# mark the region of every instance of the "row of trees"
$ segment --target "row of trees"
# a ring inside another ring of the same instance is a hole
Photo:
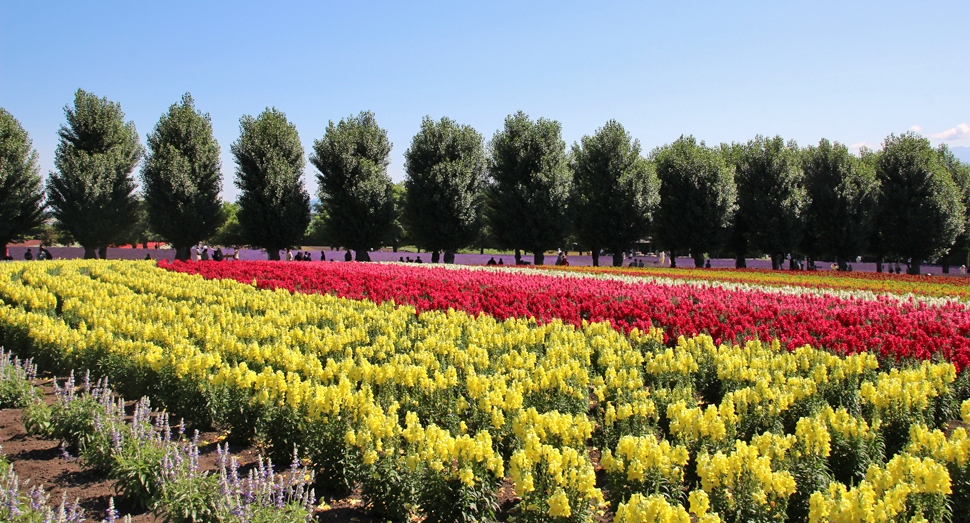
[[[369,259],[367,250],[397,242],[402,237],[432,253],[432,261],[453,262],[455,251],[484,241],[500,248],[534,253],[534,262],[541,265],[545,251],[572,244],[593,252],[595,265],[601,248],[613,254],[613,265],[621,265],[623,252],[649,236],[663,249],[692,256],[699,267],[708,252],[731,252],[741,268],[747,255],[767,253],[778,269],[785,254],[799,253],[811,258],[834,256],[842,267],[857,255],[913,260],[910,271],[918,273],[920,260],[938,256],[965,257],[970,238],[967,219],[970,196],[970,167],[915,133],[887,137],[882,152],[864,150],[857,158],[843,145],[826,141],[804,149],[777,136],[711,147],[686,135],[643,156],[639,143],[617,122],[611,121],[567,150],[559,122],[513,114],[487,144],[476,130],[448,119],[425,119],[405,154],[406,181],[396,187],[386,173],[392,144],[369,111],[329,124],[323,137],[315,141],[308,161],[318,170],[319,204],[314,215],[303,181],[305,155],[295,126],[276,108],[240,119],[240,136],[231,146],[240,198],[228,207],[219,200],[222,175],[210,118],[196,109],[189,93],[168,109],[147,137],[147,152],[140,144],[133,123],[125,121],[119,105],[79,89],[60,132],[54,167],[43,189],[29,137],[12,115],[0,109],[0,244],[39,228],[46,218],[45,209],[93,258],[129,235],[134,224],[145,222],[156,235],[174,246],[180,259],[188,259],[192,245],[219,235],[266,249],[274,260],[281,249],[301,244],[308,233],[315,242],[352,248],[361,262]],[[143,159],[140,196],[135,191],[134,168]]]

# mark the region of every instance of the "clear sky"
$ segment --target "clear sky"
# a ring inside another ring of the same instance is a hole
[[[238,138],[240,117],[273,106],[285,112],[298,129],[307,157],[329,122],[371,109],[394,144],[389,172],[396,182],[404,179],[403,155],[425,114],[437,120],[444,116],[472,126],[488,140],[501,127],[506,116],[516,111],[560,121],[568,145],[615,118],[642,143],[644,154],[687,133],[712,144],[777,134],[807,146],[824,137],[857,148],[864,144],[876,148],[888,134],[913,130],[956,147],[970,147],[970,2],[637,2],[593,1],[391,2],[387,1],[247,2],[0,1],[0,104],[22,122],[38,150],[43,174],[52,169],[57,131],[78,87],[121,104],[127,119],[135,122],[142,142],[168,107],[190,91],[199,109],[210,114],[222,154],[225,199],[236,199],[230,144]],[[307,188],[316,196],[315,169],[306,165]]]

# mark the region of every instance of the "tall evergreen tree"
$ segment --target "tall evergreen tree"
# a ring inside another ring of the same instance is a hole
[[[219,156],[220,148],[213,135],[210,116],[195,109],[193,97],[187,92],[179,104],[173,104],[161,118],[147,138],[148,152],[141,173],[146,208],[150,226],[160,237],[174,246],[177,260],[189,260],[191,246],[215,234],[225,219],[219,195],[222,181]]]
[[[734,179],[734,166],[728,164],[720,153],[707,147],[702,141],[699,145],[693,136],[681,136],[678,140],[657,150],[652,154],[657,176],[660,182],[660,200],[654,228],[655,236],[663,247],[672,251],[690,251],[697,268],[704,267],[704,253],[715,250],[721,243],[735,211],[737,191]],[[675,256],[670,259],[674,264]]]
[[[516,263],[520,260],[519,249],[534,253],[534,264],[543,265],[544,252],[564,245],[570,231],[572,175],[569,169],[565,142],[561,139],[561,123],[541,118],[534,122],[521,111],[506,118],[503,130],[496,133],[489,144],[490,155],[488,169],[490,180],[486,194],[488,204],[485,215],[495,241],[500,247],[516,249]]]
[[[48,201],[54,217],[85,249],[84,258],[95,258],[97,248],[103,259],[108,244],[116,242],[136,218],[136,202],[133,193],[135,186],[132,172],[144,153],[133,122],[125,122],[120,105],[79,89],[75,95],[74,107],[64,107],[67,125],[61,127],[58,133],[60,141],[55,152],[55,171],[50,174],[47,183]]]
[[[849,153],[846,146],[837,142],[833,144],[822,138],[817,147],[811,146],[804,151],[803,164],[807,194],[810,202],[806,214],[806,236],[811,236],[815,254],[834,254],[840,270],[847,270],[848,262],[867,249],[875,221],[875,213],[879,187],[872,164]]]
[[[436,122],[425,116],[420,131],[413,138],[411,146],[405,153],[405,185],[404,224],[410,235],[418,245],[433,252],[432,261],[437,263],[439,251],[444,251],[444,263],[453,263],[455,251],[476,241],[479,237],[480,227],[477,211],[486,182],[485,159],[482,136],[469,125],[460,125],[446,117]]]
[[[801,153],[794,141],[786,142],[779,136],[768,138],[758,136],[746,144],[735,144],[730,148],[732,160],[735,164],[735,178],[738,189],[738,208],[735,221],[736,231],[744,235],[743,241],[738,242],[736,237],[734,244],[738,258],[743,260],[748,244],[756,249],[771,255],[773,269],[780,269],[785,253],[792,253],[801,241],[804,228],[804,215],[808,202],[801,162]]]
[[[44,194],[39,171],[37,151],[32,148],[32,142],[18,120],[11,115],[6,109],[0,108],[0,257],[6,253],[7,244],[14,240],[30,234],[42,226],[44,222]]]
[[[395,217],[392,183],[387,171],[392,144],[388,140],[386,131],[378,126],[374,114],[364,110],[358,116],[342,119],[337,125],[330,121],[324,137],[315,141],[310,161],[318,170],[319,199],[325,213],[321,214],[323,221],[323,234],[337,244],[348,247],[355,251],[357,261],[370,261],[368,250],[380,246],[389,237]]]
[[[302,179],[305,164],[304,153],[295,125],[289,122],[284,113],[274,108],[268,108],[256,118],[246,115],[240,119],[241,136],[231,146],[236,165],[236,185],[241,191],[238,200],[239,208],[237,217],[247,243],[266,249],[270,260],[279,260],[279,250],[299,245],[310,222],[310,200]]]
[[[613,266],[622,266],[624,252],[634,243],[648,236],[654,215],[659,203],[659,181],[650,163],[640,156],[640,144],[616,120],[610,120],[592,136],[584,136],[579,144],[573,144],[573,165],[576,200],[575,234],[580,243],[593,252],[594,265],[598,265],[598,250],[604,247],[613,252]]]
[[[927,139],[910,132],[899,136],[891,135],[886,138],[876,164],[876,172],[881,185],[878,220],[878,231],[890,251],[910,260],[909,274],[919,274],[922,261],[942,254],[953,245],[956,238],[964,230],[966,209],[961,200],[962,194],[951,174]]]

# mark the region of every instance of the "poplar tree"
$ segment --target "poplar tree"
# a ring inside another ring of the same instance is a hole
[[[962,193],[949,170],[926,138],[911,132],[899,136],[890,135],[885,141],[876,161],[876,173],[881,185],[878,220],[878,232],[889,251],[910,260],[909,274],[919,274],[922,261],[942,254],[953,245],[958,235],[964,230],[966,209],[961,199]]]
[[[697,268],[704,267],[704,253],[715,250],[722,242],[735,212],[737,191],[734,179],[734,167],[726,162],[719,151],[710,149],[702,141],[699,145],[693,136],[681,136],[677,141],[656,150],[652,155],[660,185],[660,200],[654,228],[655,235],[664,248],[673,251],[690,251]],[[675,263],[676,257],[672,254],[670,262]]]
[[[66,125],[62,125],[58,133],[60,140],[55,153],[55,171],[50,173],[47,183],[48,202],[54,217],[84,248],[84,258],[96,258],[98,249],[104,258],[108,244],[118,241],[136,219],[136,201],[133,193],[135,184],[132,172],[144,153],[133,122],[125,122],[120,105],[79,89],[76,93],[73,107],[65,107]]]
[[[31,233],[42,226],[44,222],[44,194],[39,171],[37,150],[32,148],[32,142],[18,120],[5,109],[0,108],[0,256],[5,255],[8,243]]]
[[[650,162],[641,156],[640,144],[616,120],[611,120],[591,136],[584,136],[579,144],[573,144],[573,165],[576,200],[575,234],[580,243],[593,252],[594,265],[598,265],[598,249],[605,248],[613,252],[613,266],[622,266],[624,253],[633,244],[648,237],[654,214],[659,204],[659,181]]]
[[[405,153],[405,169],[406,173],[403,221],[406,229],[415,242],[426,250],[432,251],[432,262],[437,262],[439,251],[444,251],[444,263],[453,263],[455,251],[476,241],[481,229],[477,211],[486,182],[485,159],[482,136],[469,125],[460,125],[446,117],[436,122],[425,116],[420,131],[413,138],[411,146]]]
[[[801,153],[794,141],[785,142],[781,137],[767,138],[760,135],[746,144],[735,144],[728,149],[731,158],[735,165],[735,178],[738,190],[738,209],[735,222],[736,232],[744,236],[743,241],[735,241],[736,255],[743,260],[748,244],[760,251],[771,255],[773,269],[780,269],[784,255],[793,252],[801,241],[804,228],[804,216],[808,203],[801,161]]]
[[[811,235],[813,248],[820,253],[835,255],[840,270],[847,270],[848,262],[866,250],[875,224],[875,215],[879,186],[873,165],[849,153],[846,145],[822,139],[817,146],[810,146],[804,152],[803,165],[808,198],[806,235]]]
[[[569,169],[566,144],[561,137],[561,123],[541,118],[533,122],[524,112],[520,111],[506,118],[503,130],[496,133],[489,144],[489,156],[488,172],[490,180],[487,195],[486,219],[494,240],[500,247],[516,249],[516,263],[520,261],[519,248],[534,253],[534,264],[543,265],[545,251],[563,246],[570,231],[572,175]]]
[[[303,181],[305,163],[304,152],[295,126],[288,121],[284,113],[274,108],[268,108],[256,118],[246,114],[240,121],[240,137],[230,146],[236,165],[235,185],[240,189],[237,218],[247,244],[263,248],[267,251],[270,260],[279,260],[279,250],[297,246],[302,240],[310,221],[310,200]]]
[[[214,235],[225,219],[219,195],[222,181],[219,156],[220,148],[213,135],[210,115],[196,111],[192,96],[187,92],[179,103],[171,105],[167,113],[163,115],[147,138],[148,153],[141,172],[145,204],[151,229],[176,249],[176,259],[189,260],[191,246]]]
[[[355,251],[357,261],[371,261],[367,250],[378,247],[389,238],[395,218],[395,210],[392,183],[387,171],[392,144],[388,140],[386,131],[378,126],[374,114],[364,110],[358,116],[342,119],[336,124],[331,120],[323,138],[315,140],[310,162],[318,171],[319,198],[322,209],[322,234],[336,244],[346,246]]]

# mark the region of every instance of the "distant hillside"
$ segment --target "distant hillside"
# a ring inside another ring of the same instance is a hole
[[[970,147],[956,146],[958,147],[950,147],[950,149],[956,157],[962,161],[962,162],[970,164]]]

